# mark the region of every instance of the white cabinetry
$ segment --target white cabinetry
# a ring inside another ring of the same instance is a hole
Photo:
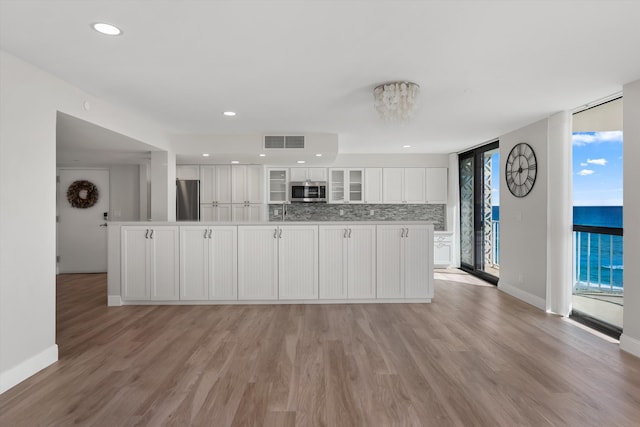
[[[250,204],[248,203],[244,204],[232,204],[232,211],[231,220],[235,222],[248,222],[246,221],[258,222],[266,220],[267,206],[263,204]]]
[[[222,204],[212,203],[210,204],[201,204],[200,209],[200,220],[205,222],[210,221],[223,221],[227,222],[232,221],[232,204]]]
[[[268,203],[282,203],[289,200],[289,178],[288,180],[289,172],[287,168],[269,168],[267,171],[268,195]]]
[[[318,269],[317,244],[318,227],[314,226],[238,226],[238,296],[240,300],[305,299],[317,299]]]
[[[448,168],[426,168],[426,202],[430,204],[447,204],[448,184]]]
[[[199,176],[199,165],[176,165],[176,179],[181,180],[196,180],[200,179]]]
[[[409,203],[414,204],[425,203],[425,183],[426,175],[425,168],[384,168],[383,173],[383,197],[384,203],[396,204],[401,203]]]
[[[216,166],[200,166],[200,200],[201,204],[227,204],[231,203],[231,167],[227,165],[220,165]]]
[[[259,204],[263,203],[263,168],[259,165],[232,165],[232,181],[231,203],[238,204],[236,203]]]
[[[350,168],[346,169],[338,168],[331,168],[329,171],[329,203],[364,203],[363,185],[364,181],[364,168]]]
[[[124,226],[121,232],[121,279],[122,299],[127,300],[179,300],[178,232],[178,227],[172,226],[153,227],[147,226]]]
[[[378,204],[383,202],[382,181],[383,168],[365,168],[364,173],[364,194],[365,192],[364,202],[370,204]]]
[[[393,299],[421,299],[432,298],[433,294],[432,274],[433,266],[433,260],[431,256],[432,228],[428,226],[414,225],[407,226],[399,225],[377,225],[377,297]]]
[[[452,262],[452,252],[453,240],[451,232],[434,232],[434,267],[449,267]]]
[[[180,300],[237,300],[237,226],[181,226],[180,231]]]
[[[296,182],[305,181],[320,182],[327,181],[327,168],[313,167],[306,168],[296,167],[292,167],[290,170],[290,181]]]
[[[340,225],[338,226],[319,226],[319,298],[324,299],[371,299],[376,298],[376,225]]]

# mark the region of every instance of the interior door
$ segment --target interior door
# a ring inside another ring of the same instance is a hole
[[[58,200],[58,254],[59,258],[58,273],[94,273],[107,271],[107,230],[105,224],[104,214],[109,212],[109,169],[59,169]],[[72,206],[67,197],[68,188],[76,181],[88,181],[94,184],[98,190],[97,202],[92,206],[85,208],[77,208]]]

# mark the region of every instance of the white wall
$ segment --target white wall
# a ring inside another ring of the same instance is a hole
[[[640,156],[640,80],[624,85],[623,92],[623,118],[624,158],[623,162],[624,174],[624,277],[624,310],[623,319],[624,329],[621,338],[621,348],[640,357],[640,264],[638,260],[640,253],[640,202],[640,192],[637,187],[640,182],[640,169],[637,164],[637,160]]]
[[[110,220],[115,221],[136,221],[140,219],[140,212],[141,200],[139,180],[140,178],[140,167],[137,165],[113,165],[110,168]]]
[[[510,151],[517,143],[526,142],[532,147],[536,155],[538,167],[536,183],[527,197],[516,198],[509,191],[506,185],[500,185],[500,280],[498,285],[500,289],[541,309],[546,310],[547,232],[547,165],[548,119],[544,119],[525,127],[500,137],[500,169],[504,172],[507,157]]]
[[[57,347],[55,343],[55,294],[56,114],[60,111],[118,132],[161,149],[169,149],[169,142],[161,126],[147,119],[137,112],[105,102],[5,52],[0,50],[0,303],[0,393],[57,360]],[[82,106],[88,100],[91,107],[88,111]]]

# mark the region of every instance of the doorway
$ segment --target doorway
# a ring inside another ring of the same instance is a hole
[[[58,250],[57,263],[58,273],[95,273],[107,271],[107,231],[105,214],[109,213],[109,169],[64,169],[60,168],[57,173],[59,177],[57,203],[58,207],[57,240]],[[88,189],[87,182],[95,186]],[[77,200],[74,207],[70,200]]]
[[[494,284],[498,284],[499,274],[500,236],[499,217],[499,194],[500,176],[499,141],[495,142],[470,150],[459,155],[460,192],[460,257],[462,269],[487,281]]]

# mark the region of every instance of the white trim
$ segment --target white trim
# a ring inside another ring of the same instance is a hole
[[[533,295],[514,286],[507,284],[503,283],[500,281],[498,285],[498,289],[541,310],[546,311],[546,302],[543,298]]]
[[[36,355],[5,371],[0,374],[0,394],[3,393],[41,370],[58,361],[58,346],[54,344]]]
[[[620,348],[624,351],[629,353],[637,357],[640,357],[640,340],[623,333],[620,338]]]
[[[405,304],[418,303],[432,303],[431,297],[421,299],[326,299],[302,300],[226,300],[222,301],[204,300],[166,301],[149,301],[145,300],[139,301],[132,300],[128,301],[125,300],[121,301],[121,305],[251,305],[268,304],[277,305],[300,304],[373,304],[377,303],[392,304],[401,303]]]
[[[108,295],[107,306],[121,306],[123,305],[122,300],[120,295]]]

